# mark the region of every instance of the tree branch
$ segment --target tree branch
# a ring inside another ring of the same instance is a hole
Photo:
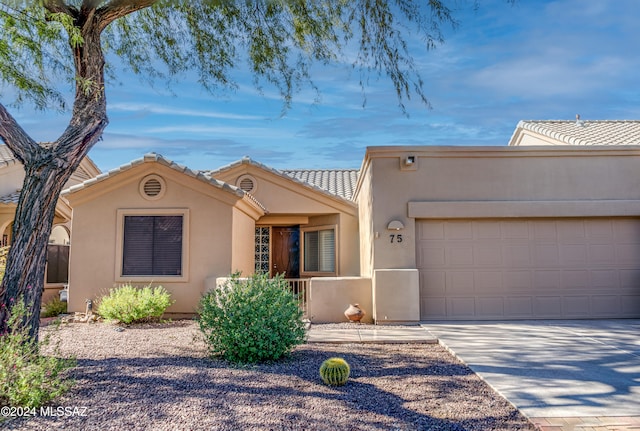
[[[151,6],[159,0],[112,0],[106,5],[99,8],[97,12],[99,15],[99,20],[101,24],[101,29],[105,28],[112,22],[127,15],[150,6]]]
[[[30,160],[30,155],[36,153],[40,146],[23,130],[12,115],[8,112],[4,106],[0,102],[0,138],[9,148],[17,159],[24,165],[27,160]]]

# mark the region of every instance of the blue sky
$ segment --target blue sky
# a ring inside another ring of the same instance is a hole
[[[321,92],[320,103],[314,102],[315,93],[307,88],[296,95],[291,109],[282,116],[282,103],[275,90],[266,89],[262,95],[255,90],[249,77],[242,71],[237,72],[239,89],[214,96],[201,90],[187,78],[172,88],[175,95],[165,92],[161,83],[154,89],[134,78],[120,76],[121,84],[107,88],[109,125],[101,141],[92,149],[90,156],[102,170],[109,170],[152,151],[195,169],[213,169],[247,156],[276,168],[356,168],[360,166],[366,147],[376,145],[506,145],[520,119],[574,119],[577,113],[584,119],[640,119],[640,28],[636,21],[640,13],[640,0],[560,0],[556,1],[520,0],[513,6],[502,0],[481,0],[478,11],[459,1],[461,8],[456,15],[460,23],[458,29],[445,31],[446,42],[433,50],[415,49],[412,54],[421,72],[432,110],[415,101],[407,102],[408,117],[399,109],[394,91],[386,79],[370,80],[364,108],[358,73],[344,67],[315,67],[313,77]],[[40,113],[24,108],[13,112],[25,129],[37,140],[47,141],[55,139],[65,127],[69,114]]]

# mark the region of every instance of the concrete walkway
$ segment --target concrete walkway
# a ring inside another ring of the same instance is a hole
[[[394,328],[374,329],[375,327],[371,325],[365,325],[361,328],[345,329],[341,329],[337,328],[327,329],[320,325],[312,325],[308,333],[307,343],[336,343],[340,344],[353,343],[414,343],[437,344],[437,338],[425,329],[419,326],[410,326],[399,328]]]
[[[448,348],[544,431],[640,430],[640,320],[575,320],[571,321],[461,322],[429,323],[422,325],[439,338],[440,342]]]

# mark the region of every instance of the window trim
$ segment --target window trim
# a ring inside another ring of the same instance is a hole
[[[301,269],[300,272],[301,276],[309,277],[318,276],[337,276],[339,273],[339,234],[338,225],[320,225],[318,226],[300,227],[300,239],[301,243],[300,264]],[[305,233],[317,231],[323,231],[326,230],[333,230],[334,234],[334,271],[330,272],[310,271],[306,271],[305,264],[306,250],[305,237]]]
[[[143,209],[117,209],[115,268],[115,281],[120,282],[189,282],[189,248],[188,244],[189,240],[189,218],[190,210],[186,208],[147,208]],[[122,268],[124,248],[124,222],[125,216],[183,216],[182,245],[182,274],[175,276],[154,276],[150,275],[140,276],[122,275],[123,268]]]

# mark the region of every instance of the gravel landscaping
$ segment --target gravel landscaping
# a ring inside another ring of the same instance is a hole
[[[60,349],[63,354],[77,356],[79,366],[72,371],[77,384],[71,391],[56,401],[54,407],[68,407],[64,414],[15,419],[0,424],[4,429],[49,430],[370,430],[536,430],[535,426],[441,346],[421,344],[363,345],[308,344],[298,347],[289,358],[272,364],[253,366],[234,366],[222,361],[207,358],[205,345],[199,340],[198,325],[190,320],[121,328],[107,323],[77,323],[63,325],[57,332],[51,325],[42,332],[55,331],[55,337],[61,337]],[[351,378],[345,386],[335,388],[324,385],[317,373],[321,363],[332,355],[345,358],[351,366]]]

